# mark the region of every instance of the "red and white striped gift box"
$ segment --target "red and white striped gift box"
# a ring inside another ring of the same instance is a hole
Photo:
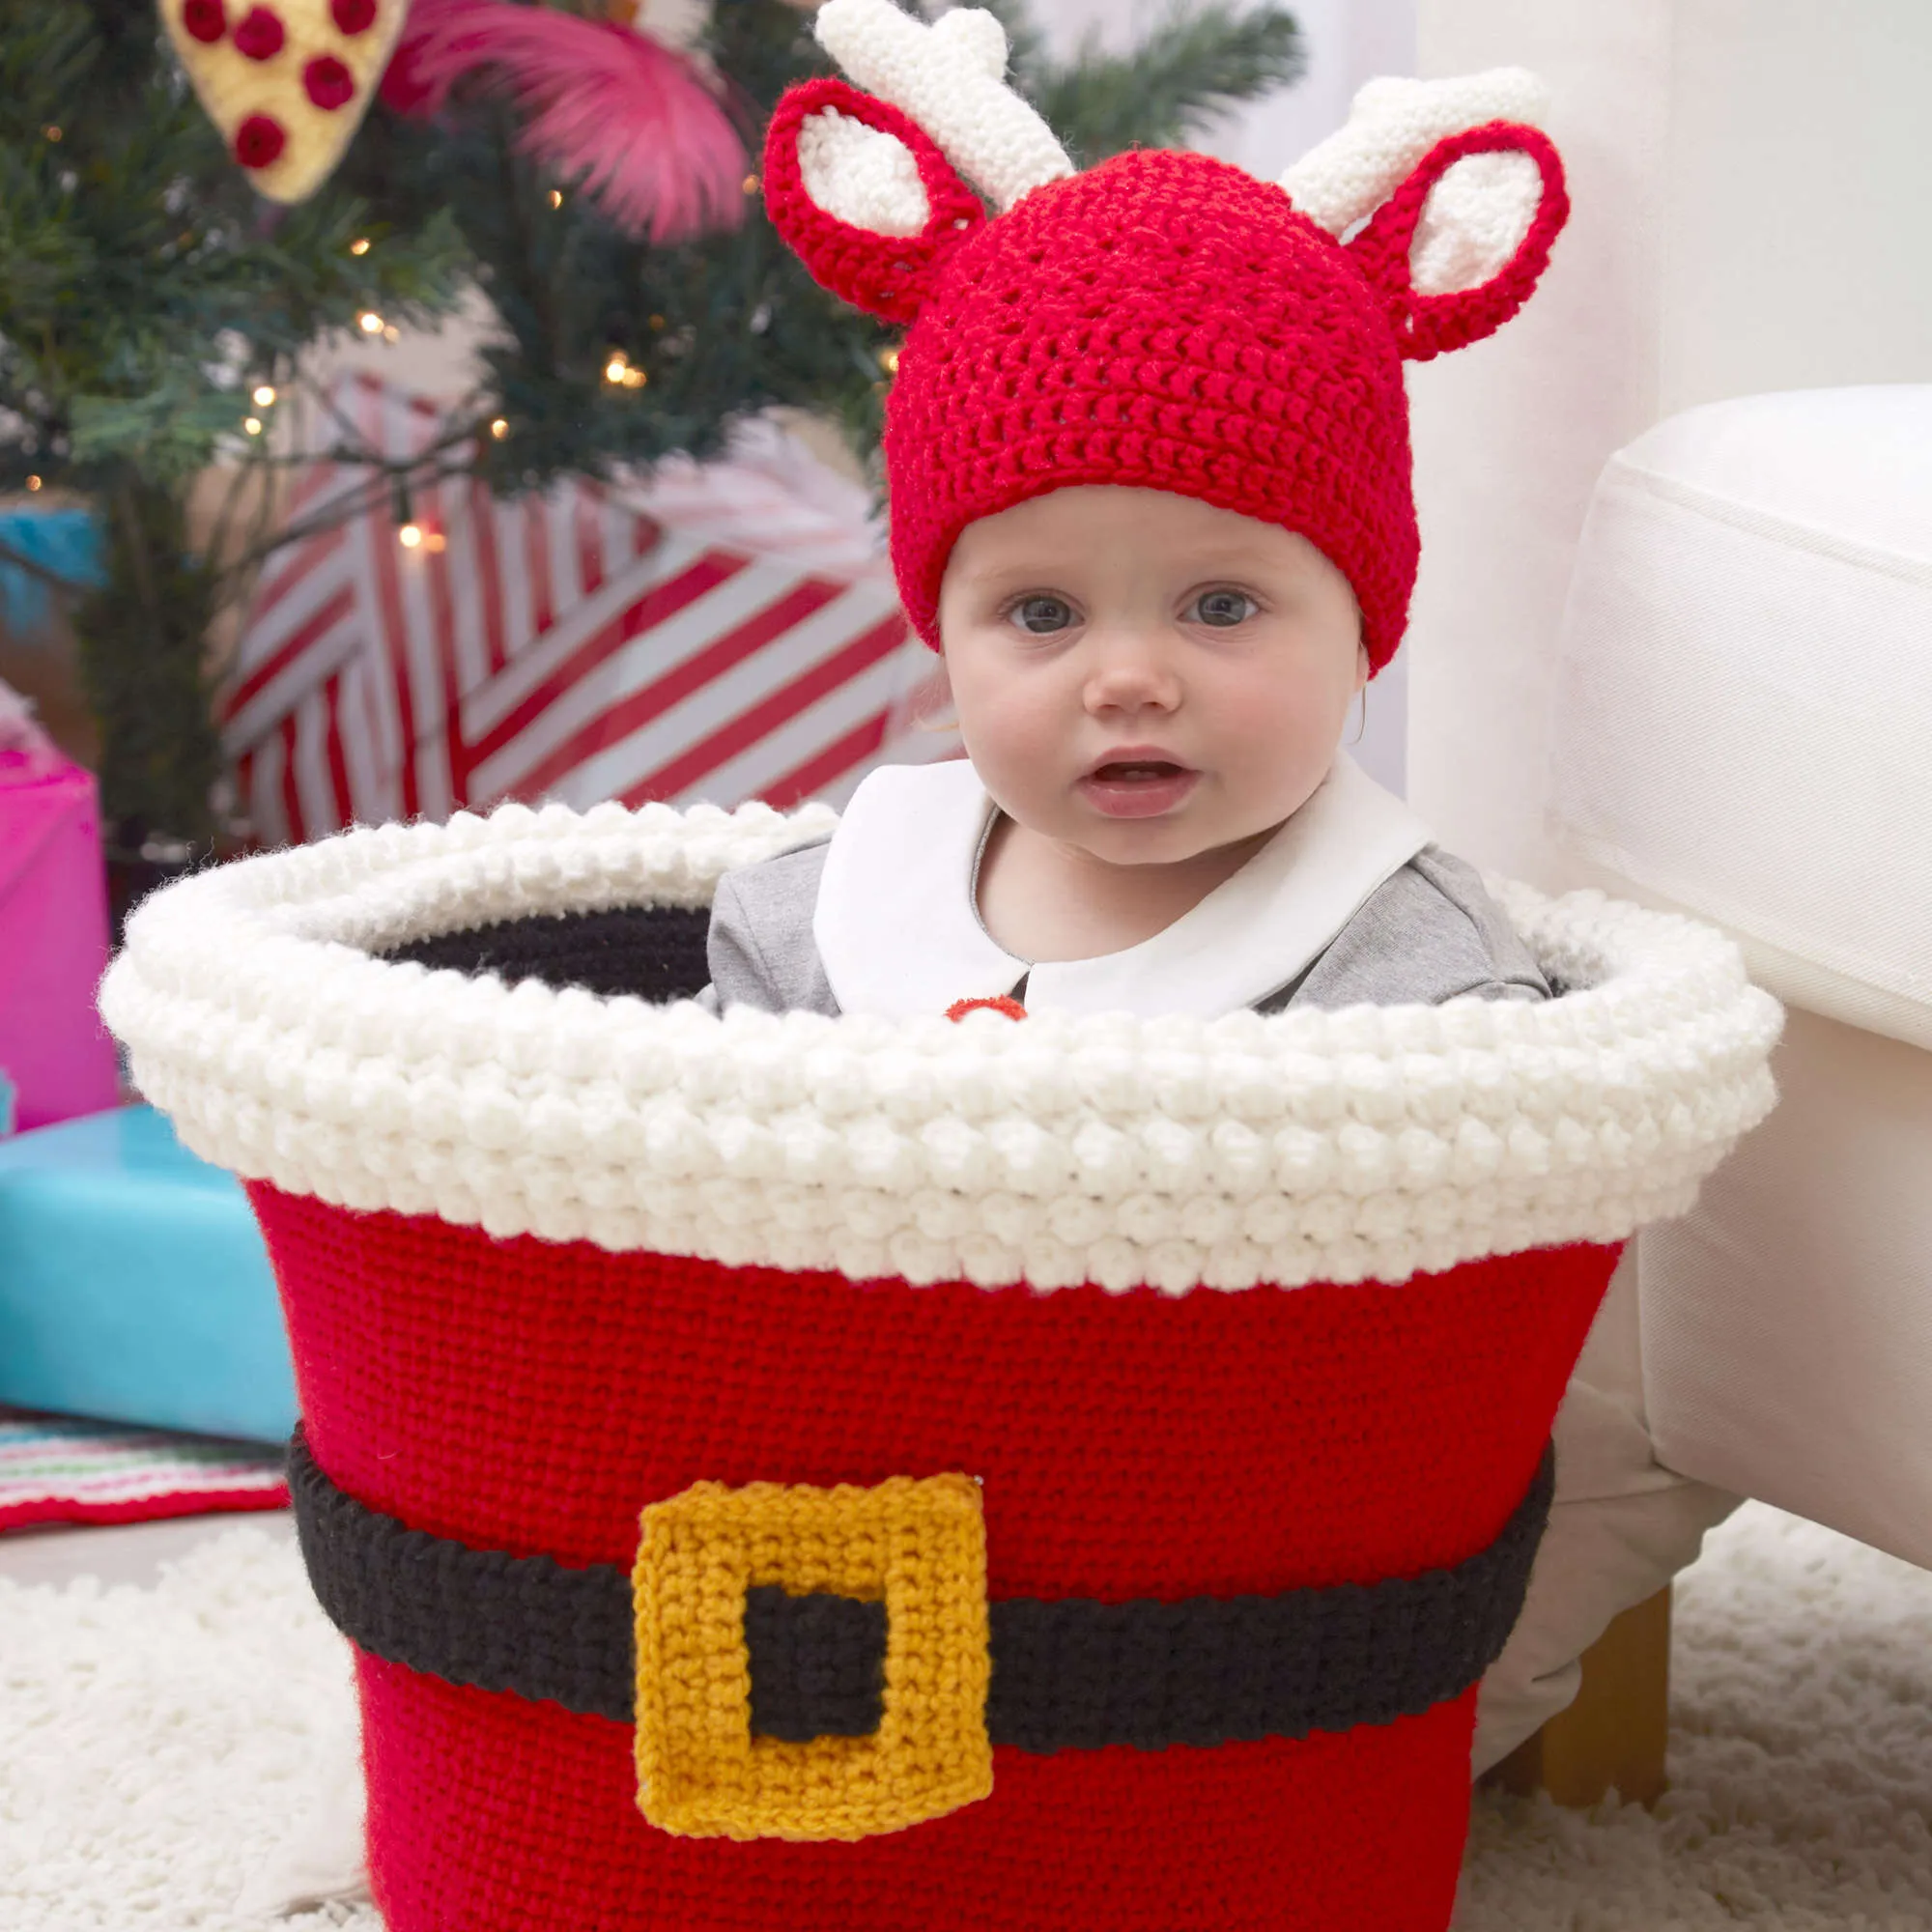
[[[928,701],[936,666],[902,615],[888,568],[865,531],[863,493],[802,455],[778,430],[758,425],[719,464],[672,463],[640,487],[617,491],[583,478],[507,503],[466,477],[417,491],[410,509],[426,541],[405,550],[388,505],[293,545],[272,562],[255,596],[224,688],[224,734],[244,810],[262,844],[304,841],[348,826],[484,809],[503,799],[736,804],[759,797],[783,810],[813,797],[840,804],[871,766],[959,754],[957,735],[914,728],[913,715]],[[333,391],[331,412],[391,457],[421,451],[439,431],[440,408],[365,375],[350,375]],[[306,519],[366,482],[368,470],[319,459],[292,495],[290,519]]]

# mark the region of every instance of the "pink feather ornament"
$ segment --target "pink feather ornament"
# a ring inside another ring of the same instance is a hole
[[[424,116],[438,112],[457,79],[482,69],[497,71],[527,119],[519,145],[564,179],[578,180],[618,226],[660,242],[679,242],[742,222],[748,163],[744,146],[722,106],[690,60],[643,33],[513,0],[414,0],[382,94],[391,106]]]

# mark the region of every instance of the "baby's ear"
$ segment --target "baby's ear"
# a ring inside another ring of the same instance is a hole
[[[901,110],[837,78],[819,78],[793,87],[781,98],[768,130],[763,166],[764,200],[775,226],[818,283],[847,301],[890,323],[909,325],[931,291],[936,270],[947,255],[986,217],[981,204],[931,139]]]
[[[1487,337],[1514,315],[1534,290],[1569,212],[1563,168],[1555,149],[1542,131],[1525,125],[1497,120],[1451,135],[1435,144],[1347,246],[1364,276],[1380,295],[1405,359],[1425,360]],[[1437,221],[1420,249],[1415,237],[1439,183],[1445,195],[1458,186],[1453,222]],[[1473,263],[1482,278],[1459,287],[1455,276]],[[1456,183],[1443,178],[1461,166]]]

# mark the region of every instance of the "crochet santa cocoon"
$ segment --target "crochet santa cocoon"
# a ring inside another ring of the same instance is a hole
[[[702,1010],[703,908],[721,872],[823,833],[830,811],[606,807],[365,831],[194,877],[143,903],[102,998],[142,1088],[198,1151],[246,1176],[284,1294],[305,1427],[293,1472],[305,1551],[322,1601],[357,1645],[375,1890],[391,1927],[578,1932],[585,1925],[1141,1928],[1446,1924],[1466,1818],[1475,1684],[1513,1622],[1543,1519],[1549,1424],[1625,1235],[1673,1211],[1773,1100],[1765,1061],[1780,1017],[1722,938],[1680,919],[1492,882],[1563,996],[1541,1007],[1480,1003],[1166,1020],[970,1012],[901,1021]]]
[[[891,1932],[1444,1932],[1466,1826],[1476,1685],[1519,1611],[1550,1495],[1550,1423],[1625,1237],[1676,1212],[1775,1098],[1766,1062],[1781,1019],[1722,937],[1682,919],[1487,880],[1559,994],[1551,1000],[1170,1017],[1015,1015],[995,1000],[904,1019],[703,1009],[705,911],[723,872],[823,836],[834,812],[606,806],[362,831],[185,879],[138,907],[101,1000],[141,1088],[194,1150],[244,1176],[281,1285],[302,1412],[290,1476],[310,1578],[357,1651],[373,1889],[391,1932],[773,1932],[800,1925]],[[1399,639],[1415,550],[1399,364],[1492,329],[1535,281],[1563,205],[1526,75],[1366,89],[1350,126],[1274,187],[1195,156],[1132,156],[1082,177],[1002,81],[1006,42],[990,15],[955,9],[928,28],[880,0],[829,0],[817,31],[867,93],[816,82],[780,110],[766,172],[776,216],[823,280],[909,327],[888,438],[898,572],[921,623],[961,522],[1068,480],[1146,480],[1307,529],[1351,576],[1378,663]]]

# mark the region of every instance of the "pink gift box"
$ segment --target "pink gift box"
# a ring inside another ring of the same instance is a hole
[[[116,1106],[119,1096],[116,1053],[95,1009],[95,995],[107,956],[107,911],[94,776],[50,748],[30,743],[20,748],[0,747],[0,1063],[17,1091],[16,1127],[21,1131]]]

